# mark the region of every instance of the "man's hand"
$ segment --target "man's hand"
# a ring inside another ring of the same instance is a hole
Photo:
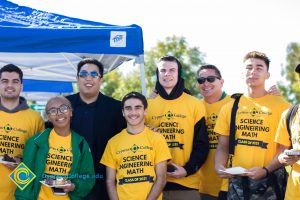
[[[267,92],[268,94],[276,96],[280,96],[281,95],[280,90],[276,87],[278,86],[275,85],[271,86]]]
[[[55,187],[60,188],[64,189],[65,190],[63,191],[67,193],[73,191],[74,191],[75,187],[75,184],[70,182],[72,184],[65,185],[61,185],[63,186],[58,185]]]
[[[242,175],[247,176],[250,178],[254,180],[258,180],[262,178],[266,177],[267,173],[265,169],[261,167],[255,167],[251,168],[245,171],[245,174]]]
[[[158,95],[158,94],[155,88],[153,89],[152,90],[152,91],[149,96],[149,99],[155,99]]]
[[[4,164],[4,163],[2,164],[10,170],[12,171],[19,165],[16,163],[8,163]]]
[[[215,168],[216,172],[220,178],[230,178],[234,177],[230,174],[224,172],[225,169],[226,171],[226,168],[224,166],[220,165],[219,166]]]
[[[172,165],[176,168],[174,172],[167,172],[167,176],[173,177],[174,178],[178,178],[176,179],[180,178],[185,177],[187,174],[186,170],[182,167],[174,163],[168,163]]]
[[[278,160],[281,164],[288,165],[292,165],[296,162],[300,160],[300,156],[288,155],[285,154],[286,151],[290,151],[288,150],[286,150],[278,156]]]

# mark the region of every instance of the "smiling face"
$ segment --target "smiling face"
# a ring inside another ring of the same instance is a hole
[[[244,64],[245,66],[246,84],[250,87],[264,87],[265,83],[265,82],[270,76],[269,72],[268,71],[266,63],[261,59],[255,58],[250,58],[246,60],[245,60]]]
[[[19,74],[15,72],[2,72],[0,82],[0,94],[2,99],[10,100],[14,100],[18,99],[20,94],[22,90],[23,85],[22,85]]]
[[[71,106],[69,102],[65,98],[55,97],[57,98],[50,99],[46,106],[46,110],[47,116],[49,121],[53,124],[54,128],[69,128],[72,114]]]
[[[221,77],[221,79],[215,78],[214,82],[210,82],[206,79],[204,83],[201,84],[197,83],[197,86],[199,91],[204,98],[204,99],[216,97],[220,97],[222,94],[222,89],[224,81]],[[213,69],[204,69],[200,71],[198,75],[199,78],[206,78],[211,76],[214,77],[219,77],[215,70]]]
[[[80,95],[84,96],[86,98],[90,98],[97,97],[97,96],[99,93],[100,88],[102,81],[103,78],[99,76],[97,77],[93,77],[89,74],[92,72],[97,72],[99,75],[99,69],[96,65],[92,64],[86,64],[82,66],[79,72],[86,72],[90,75],[83,77],[78,76],[77,78]]]
[[[127,122],[127,126],[137,127],[142,126],[144,126],[144,119],[147,112],[147,109],[145,109],[143,104],[142,101],[136,98],[130,98],[124,102],[123,112],[123,116],[124,116]]]
[[[174,61],[160,61],[158,65],[158,76],[159,82],[166,91],[169,95],[170,94],[172,90],[176,85],[178,81],[178,66],[176,62]]]

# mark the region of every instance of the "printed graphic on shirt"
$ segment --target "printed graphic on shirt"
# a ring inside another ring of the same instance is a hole
[[[67,173],[67,169],[71,168],[72,162],[72,157],[71,153],[72,153],[71,149],[67,149],[61,146],[61,147],[58,148],[50,147],[47,157],[46,163],[48,170],[49,173],[54,173],[65,174]]]
[[[214,131],[215,124],[218,117],[218,115],[214,113],[211,113],[206,119],[206,123],[207,131],[209,139],[209,148],[211,149],[215,149],[217,148],[218,140],[218,133],[217,135]]]
[[[21,156],[18,152],[22,151],[24,149],[25,145],[24,138],[24,134],[27,134],[27,131],[24,129],[13,126],[9,125],[11,124],[7,124],[4,126],[0,126],[0,155],[8,154],[9,155],[15,155],[21,157]]]
[[[118,170],[123,170],[123,174],[125,171],[126,176],[120,179],[119,180],[118,184],[120,185],[132,183],[143,182],[153,182],[153,176],[146,175],[138,176],[133,176],[133,177],[130,175],[137,175],[145,173],[145,168],[148,167],[154,167],[154,164],[150,158],[152,156],[149,156],[147,152],[152,151],[153,151],[153,147],[147,146],[140,146],[135,144],[130,147],[131,148],[122,149],[116,152],[116,154],[121,154],[122,159],[120,164]],[[127,154],[131,152],[137,155],[129,155]],[[140,150],[144,150],[143,153],[140,153]]]
[[[179,142],[178,135],[186,133],[184,132],[186,131],[182,128],[180,128],[180,124],[177,119],[178,118],[185,119],[186,117],[185,115],[176,113],[169,110],[168,112],[162,115],[156,116],[154,116],[150,117],[154,120],[160,120],[160,122],[157,128],[158,128],[158,131],[163,134],[167,142],[169,148],[177,148],[182,149],[184,148],[184,144]]]
[[[242,145],[259,147],[263,149],[267,149],[267,147],[268,143],[263,141],[259,138],[265,138],[258,135],[261,134],[268,134],[270,131],[270,127],[265,122],[265,118],[272,115],[272,112],[258,108],[251,108],[249,111],[245,110],[243,110],[236,113],[242,116],[239,118],[236,126],[236,130],[241,132],[240,133],[240,138],[239,138],[235,141],[235,145]]]
[[[71,135],[64,137],[57,135],[54,130],[52,130],[49,137],[49,150],[46,161],[46,167],[45,172],[46,174],[57,175],[68,175],[69,172],[72,164],[73,158],[73,156],[71,146]]]

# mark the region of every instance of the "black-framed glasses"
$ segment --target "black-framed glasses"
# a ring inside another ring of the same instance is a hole
[[[97,78],[102,76],[96,71],[93,71],[89,72],[85,70],[83,70],[79,72],[78,75],[80,78],[86,78],[87,76],[91,76],[93,78]]]
[[[46,113],[50,115],[54,116],[58,114],[58,110],[59,111],[62,113],[67,113],[70,108],[70,106],[64,104],[58,107],[59,108],[53,107],[49,109],[48,109]]]
[[[222,78],[215,76],[210,76],[206,77],[201,77],[197,78],[197,82],[200,84],[204,84],[206,80],[207,81],[210,83],[212,83],[217,79],[221,80],[220,79]]]

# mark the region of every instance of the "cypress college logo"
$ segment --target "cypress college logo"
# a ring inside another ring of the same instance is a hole
[[[35,179],[36,176],[22,161],[12,172],[9,177],[15,183],[19,189],[23,190],[25,188]]]

